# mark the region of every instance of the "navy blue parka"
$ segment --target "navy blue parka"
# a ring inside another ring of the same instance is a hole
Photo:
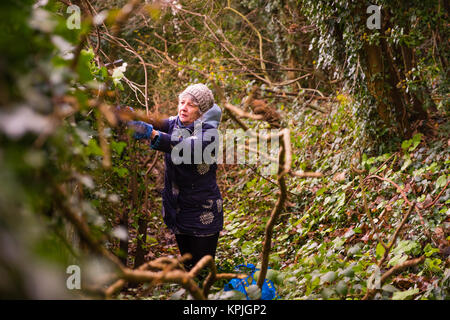
[[[151,142],[151,148],[157,150],[165,152],[165,184],[162,194],[163,209],[162,207],[163,219],[170,230],[176,234],[186,234],[196,236],[207,236],[220,232],[223,227],[223,220],[222,197],[216,179],[218,143],[218,127],[222,112],[219,105],[215,104],[192,124],[185,127],[177,115],[163,121],[163,125],[154,129],[159,131],[157,136]]]

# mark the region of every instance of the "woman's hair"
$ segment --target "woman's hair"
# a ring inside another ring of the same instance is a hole
[[[180,101],[183,97],[188,96],[190,97],[192,102],[198,107],[199,107],[199,103],[195,96],[187,92],[183,92],[179,94],[179,99]]]

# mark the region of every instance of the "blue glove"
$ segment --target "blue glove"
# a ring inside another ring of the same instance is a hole
[[[153,130],[153,126],[152,125],[142,121],[130,121],[126,124],[134,130],[133,137],[133,138],[138,139],[149,139]]]

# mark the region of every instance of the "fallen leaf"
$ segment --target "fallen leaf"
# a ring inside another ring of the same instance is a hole
[[[366,243],[370,240],[370,236],[368,231],[367,233],[360,239]]]
[[[345,172],[340,172],[342,173],[336,173],[333,178],[332,180],[336,182],[341,182],[345,180]]]

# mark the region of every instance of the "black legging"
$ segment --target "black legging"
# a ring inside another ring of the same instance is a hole
[[[176,239],[181,255],[184,255],[185,253],[189,253],[192,255],[192,259],[185,262],[185,269],[189,270],[203,257],[206,255],[211,255],[214,259],[219,236],[219,233],[210,236],[204,237],[200,237],[181,234],[176,234]]]

